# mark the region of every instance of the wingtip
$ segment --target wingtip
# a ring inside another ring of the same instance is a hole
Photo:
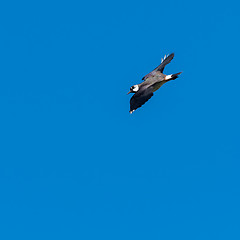
[[[162,63],[166,58],[170,58],[168,57],[173,58],[175,54],[173,53],[165,55],[162,59]]]

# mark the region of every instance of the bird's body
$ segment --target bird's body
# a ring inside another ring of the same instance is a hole
[[[132,86],[129,93],[135,93],[132,97],[130,101],[130,113],[131,113],[141,106],[146,102],[153,96],[153,92],[157,91],[163,84],[171,80],[176,79],[181,72],[176,74],[167,75],[163,74],[164,67],[173,59],[174,55],[173,53],[167,57],[165,56],[160,65],[151,72],[144,77],[143,78],[144,82],[141,83],[136,85]]]
[[[140,84],[140,86],[143,85],[145,85],[149,87],[149,86],[153,86],[154,91],[158,90],[163,84],[167,82],[168,81],[164,80],[166,76],[165,74],[164,76],[164,74],[160,72],[156,72],[155,75],[148,77],[145,81]]]

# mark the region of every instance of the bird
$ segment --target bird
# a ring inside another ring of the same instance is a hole
[[[142,78],[143,82],[142,83],[131,86],[130,91],[126,94],[133,93],[134,93],[130,100],[130,114],[132,114],[135,110],[139,108],[144,104],[153,96],[153,92],[157,91],[163,84],[169,81],[176,79],[183,72],[179,72],[174,74],[167,75],[163,74],[163,71],[166,65],[169,64],[174,57],[174,53],[169,54],[171,55],[166,56],[166,54],[163,59],[162,57],[161,64],[152,71]]]

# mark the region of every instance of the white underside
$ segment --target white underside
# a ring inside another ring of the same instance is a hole
[[[165,78],[165,80],[168,80],[172,78],[172,73],[171,75],[167,75]]]

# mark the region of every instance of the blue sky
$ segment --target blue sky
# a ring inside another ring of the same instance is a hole
[[[1,61],[0,104],[1,112],[0,211],[1,239],[161,239],[169,240],[236,239],[240,239],[240,189],[239,108],[240,98],[239,59],[240,25],[238,1],[126,1],[7,1],[1,3],[1,45],[0,49]],[[131,115],[128,113],[130,96],[126,95],[131,85],[141,82],[141,78],[158,65],[164,55],[175,52],[175,59],[164,69],[167,74],[183,71],[181,77],[163,86],[150,101]]]

